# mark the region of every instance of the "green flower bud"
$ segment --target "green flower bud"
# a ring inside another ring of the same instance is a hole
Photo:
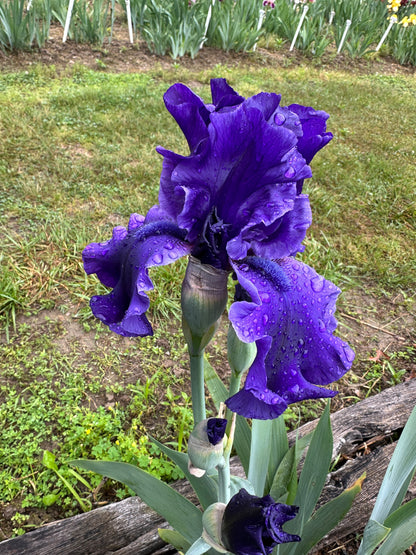
[[[188,443],[188,454],[189,460],[188,467],[191,473],[198,477],[202,476],[206,470],[214,468],[223,461],[223,454],[227,439],[225,432],[227,421],[221,418],[209,418],[198,423],[190,435]]]
[[[228,297],[227,284],[229,272],[215,268],[209,265],[203,264],[196,258],[190,257],[182,287],[181,299],[183,331],[191,354],[195,355],[200,353],[212,338],[218,326],[220,318],[225,309]]]
[[[228,330],[227,343],[228,359],[231,370],[236,375],[242,374],[250,368],[257,354],[256,342],[249,343],[245,343],[238,338],[232,325],[230,325]]]

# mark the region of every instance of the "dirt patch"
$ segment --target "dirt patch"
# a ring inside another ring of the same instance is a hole
[[[63,31],[62,26],[51,25],[50,38],[42,49],[26,52],[0,53],[0,70],[10,72],[30,69],[39,64],[55,67],[58,72],[66,71],[77,63],[91,69],[109,72],[139,72],[158,68],[166,70],[171,69],[177,64],[184,68],[196,71],[211,69],[218,64],[229,66],[246,65],[264,65],[274,67],[284,67],[300,65],[307,60],[309,64],[332,69],[340,68],[345,71],[357,73],[414,74],[416,68],[402,66],[389,57],[373,59],[355,59],[342,55],[335,56],[334,53],[327,53],[319,59],[307,56],[297,51],[289,52],[288,44],[275,51],[258,48],[255,52],[243,53],[225,52],[214,48],[204,47],[193,60],[188,55],[178,60],[174,60],[169,56],[157,56],[151,53],[144,41],[137,41],[133,44],[129,43],[127,27],[116,22],[112,41],[100,47],[88,44],[78,44],[70,40],[62,43]]]

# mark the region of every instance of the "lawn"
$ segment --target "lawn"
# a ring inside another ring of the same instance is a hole
[[[178,478],[177,472],[148,441],[148,433],[183,449],[191,422],[186,346],[180,332],[179,292],[185,261],[151,272],[156,288],[151,293],[151,318],[155,328],[154,338],[128,339],[113,335],[91,316],[88,301],[91,295],[105,290],[96,279],[84,276],[80,254],[87,242],[108,240],[115,225],[126,225],[131,212],[145,213],[157,200],[161,160],[154,147],[160,145],[185,154],[187,148],[175,123],[164,108],[162,94],[172,84],[181,80],[208,101],[210,78],[223,76],[244,97],[262,90],[281,93],[284,106],[296,102],[326,110],[331,116],[327,127],[336,136],[330,145],[316,156],[312,166],[314,177],[304,186],[311,199],[314,222],[308,234],[302,259],[345,291],[339,304],[339,333],[353,345],[358,355],[351,372],[338,384],[343,396],[334,402],[334,409],[416,375],[415,301],[416,281],[416,212],[415,171],[416,117],[414,109],[416,86],[414,75],[405,71],[381,71],[384,66],[368,65],[368,71],[351,72],[347,66],[319,66],[305,62],[286,67],[248,56],[242,64],[171,64],[135,73],[111,73],[91,70],[77,64],[62,72],[51,66],[36,66],[17,72],[0,74],[0,178],[1,247],[0,312],[2,330],[0,346],[0,496],[6,516],[0,523],[0,535],[18,534],[53,518],[70,515],[80,510],[79,495],[88,507],[127,495],[126,489],[73,475],[66,462],[75,457],[91,457],[130,461],[168,480]],[[315,416],[323,404],[310,402],[287,412],[287,425]],[[45,450],[54,454],[60,472],[75,489],[75,496],[55,472],[41,463]],[[210,357],[223,357],[223,328],[210,350]]]

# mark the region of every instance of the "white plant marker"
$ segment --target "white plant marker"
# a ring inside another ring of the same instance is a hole
[[[343,35],[337,51],[337,53],[340,53],[342,49],[344,42],[350,26],[351,24],[351,20],[347,19]]]
[[[205,24],[205,26],[203,38],[199,47],[199,49],[201,49],[206,39],[206,37],[210,21],[212,15],[212,11],[215,4],[215,0],[212,0],[212,1],[209,7]]]
[[[130,42],[132,45],[134,41],[133,38],[133,33],[131,15],[131,11],[130,0],[125,0],[126,10],[128,27],[129,37]]]
[[[74,0],[69,0],[69,2],[66,19],[64,29],[63,39],[62,42],[64,43],[66,42],[69,30],[70,23],[72,15],[72,12],[74,4]]]
[[[266,14],[265,10],[261,9],[260,8],[259,14],[259,18],[257,28],[257,32],[259,32],[262,26],[263,22],[265,18],[265,14]],[[253,47],[253,51],[255,51],[257,46],[257,40]]]
[[[293,39],[290,47],[290,51],[292,51],[296,42],[297,38],[304,20],[307,12],[309,8],[307,5],[305,5],[297,28]]]
[[[376,51],[380,51],[379,50],[387,37],[394,23],[397,23],[397,17],[396,15],[392,15],[388,26],[386,30],[376,48]]]
[[[328,24],[331,25],[333,21],[335,15],[335,11],[333,9],[330,13],[330,16]]]

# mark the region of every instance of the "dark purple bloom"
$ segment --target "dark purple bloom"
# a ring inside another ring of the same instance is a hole
[[[189,253],[202,263],[231,274],[239,280],[241,296],[230,309],[230,318],[240,339],[246,342],[257,341],[258,355],[248,376],[244,390],[230,400],[229,404],[236,412],[258,418],[273,418],[281,414],[288,404],[304,398],[332,396],[334,392],[318,387],[339,379],[351,366],[353,353],[346,344],[332,335],[336,324],[333,314],[337,289],[308,267],[294,260],[296,253],[303,251],[302,241],[312,220],[308,196],[300,192],[304,179],[312,176],[308,164],[314,155],[333,136],[326,132],[327,113],[298,105],[280,107],[280,95],[264,92],[244,100],[222,79],[211,80],[212,104],[207,104],[183,84],[173,85],[165,95],[166,107],[179,124],[189,144],[190,155],[183,156],[159,147],[158,151],[164,158],[160,184],[159,205],[151,208],[145,217],[132,215],[127,229],[115,228],[111,241],[89,244],[82,253],[87,274],[96,273],[103,284],[114,289],[108,294],[91,298],[92,312],[118,334],[129,336],[149,335],[153,332],[146,316],[149,300],[146,292],[154,287],[148,273],[148,268],[173,262]]]
[[[213,445],[217,445],[224,437],[226,429],[227,424],[227,420],[223,418],[210,418],[207,422],[207,433],[208,441]]]
[[[300,537],[282,531],[282,525],[296,516],[298,511],[297,507],[274,502],[271,496],[267,495],[261,498],[249,494],[245,489],[241,489],[229,502],[225,509],[222,521],[221,534],[221,539],[224,546],[228,551],[237,555],[269,555],[276,545],[289,542],[300,541]]]

